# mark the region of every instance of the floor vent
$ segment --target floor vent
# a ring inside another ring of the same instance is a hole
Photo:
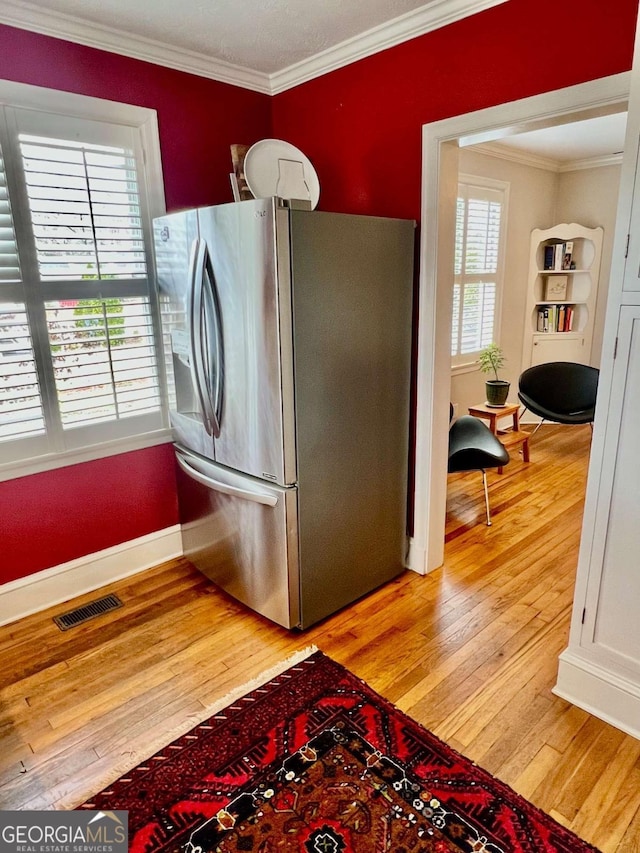
[[[64,631],[76,626],[90,619],[108,612],[123,606],[123,602],[115,594],[110,594],[54,618],[54,621],[61,630]]]

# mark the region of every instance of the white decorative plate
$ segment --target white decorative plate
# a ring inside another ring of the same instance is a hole
[[[319,199],[320,189],[318,178],[315,169],[304,153],[290,143],[276,139],[264,139],[251,146],[245,155],[244,170],[247,184],[256,198],[264,198],[275,196],[287,199],[301,199],[310,201],[312,209],[316,207]]]

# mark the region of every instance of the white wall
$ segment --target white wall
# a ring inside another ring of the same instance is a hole
[[[602,226],[604,230],[601,267],[591,354],[591,364],[599,367],[610,270],[620,178],[621,165],[613,165],[562,173],[558,174],[558,186],[556,208],[557,222],[576,222],[587,227]]]
[[[509,182],[510,186],[506,242],[505,273],[500,330],[500,342],[507,360],[501,377],[511,382],[509,402],[517,402],[517,380],[523,368],[522,355],[531,231],[535,228],[547,228],[562,222],[575,222],[588,227],[602,226],[604,230],[603,251],[594,330],[591,363],[598,367],[600,357],[621,166],[614,165],[559,173],[481,153],[471,147],[460,149],[459,169],[461,173]],[[458,405],[458,414],[465,414],[469,405],[484,401],[484,375],[475,369],[470,372],[454,375],[451,379],[451,400]]]
[[[487,177],[510,183],[506,240],[505,273],[501,317],[500,343],[504,351],[506,362],[500,377],[512,382],[508,401],[517,403],[517,381],[521,372],[522,342],[524,325],[531,230],[535,228],[547,228],[555,223],[556,207],[557,173],[479,153],[470,148],[462,148],[459,157],[459,171],[464,174]],[[451,400],[458,405],[458,414],[465,414],[468,406],[485,401],[485,375],[476,370],[452,376],[451,387]]]

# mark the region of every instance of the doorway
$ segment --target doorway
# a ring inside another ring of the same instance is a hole
[[[423,575],[443,564],[447,471],[448,415],[450,388],[451,287],[453,264],[453,239],[458,173],[458,152],[460,146],[494,141],[518,133],[620,111],[625,108],[629,93],[630,73],[625,73],[429,124],[423,127],[421,273],[420,277],[415,482],[414,534],[410,544],[408,566]]]

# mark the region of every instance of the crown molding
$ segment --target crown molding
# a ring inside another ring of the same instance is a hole
[[[302,61],[270,75],[212,58],[204,54],[175,47],[162,42],[131,34],[114,28],[92,23],[63,13],[42,10],[37,5],[19,0],[3,0],[0,9],[0,23],[100,49],[263,93],[273,95],[401,43],[503,3],[508,0],[435,0],[424,7],[396,18]]]
[[[506,0],[435,0],[426,6],[398,17],[291,66],[270,76],[272,94],[277,94],[361,59],[508,1]]]
[[[611,155],[604,155],[581,159],[563,163],[558,169],[560,173],[617,165],[621,165],[623,158],[623,152],[619,152]]]
[[[151,39],[130,34],[114,28],[96,24],[62,13],[43,10],[35,5],[17,0],[2,0],[0,7],[0,23],[137,59],[173,69],[271,95],[269,75],[212,58],[204,54],[179,48]]]
[[[561,173],[613,165],[618,165],[622,163],[622,152],[610,155],[603,155],[566,162],[524,151],[497,143],[483,143],[473,146],[472,150],[478,153],[506,160],[531,167],[538,168],[557,173]]]
[[[484,143],[473,146],[472,150],[478,153],[518,163],[523,165],[555,172],[559,171],[560,166],[560,162],[555,159],[538,155],[518,149],[496,143]]]

